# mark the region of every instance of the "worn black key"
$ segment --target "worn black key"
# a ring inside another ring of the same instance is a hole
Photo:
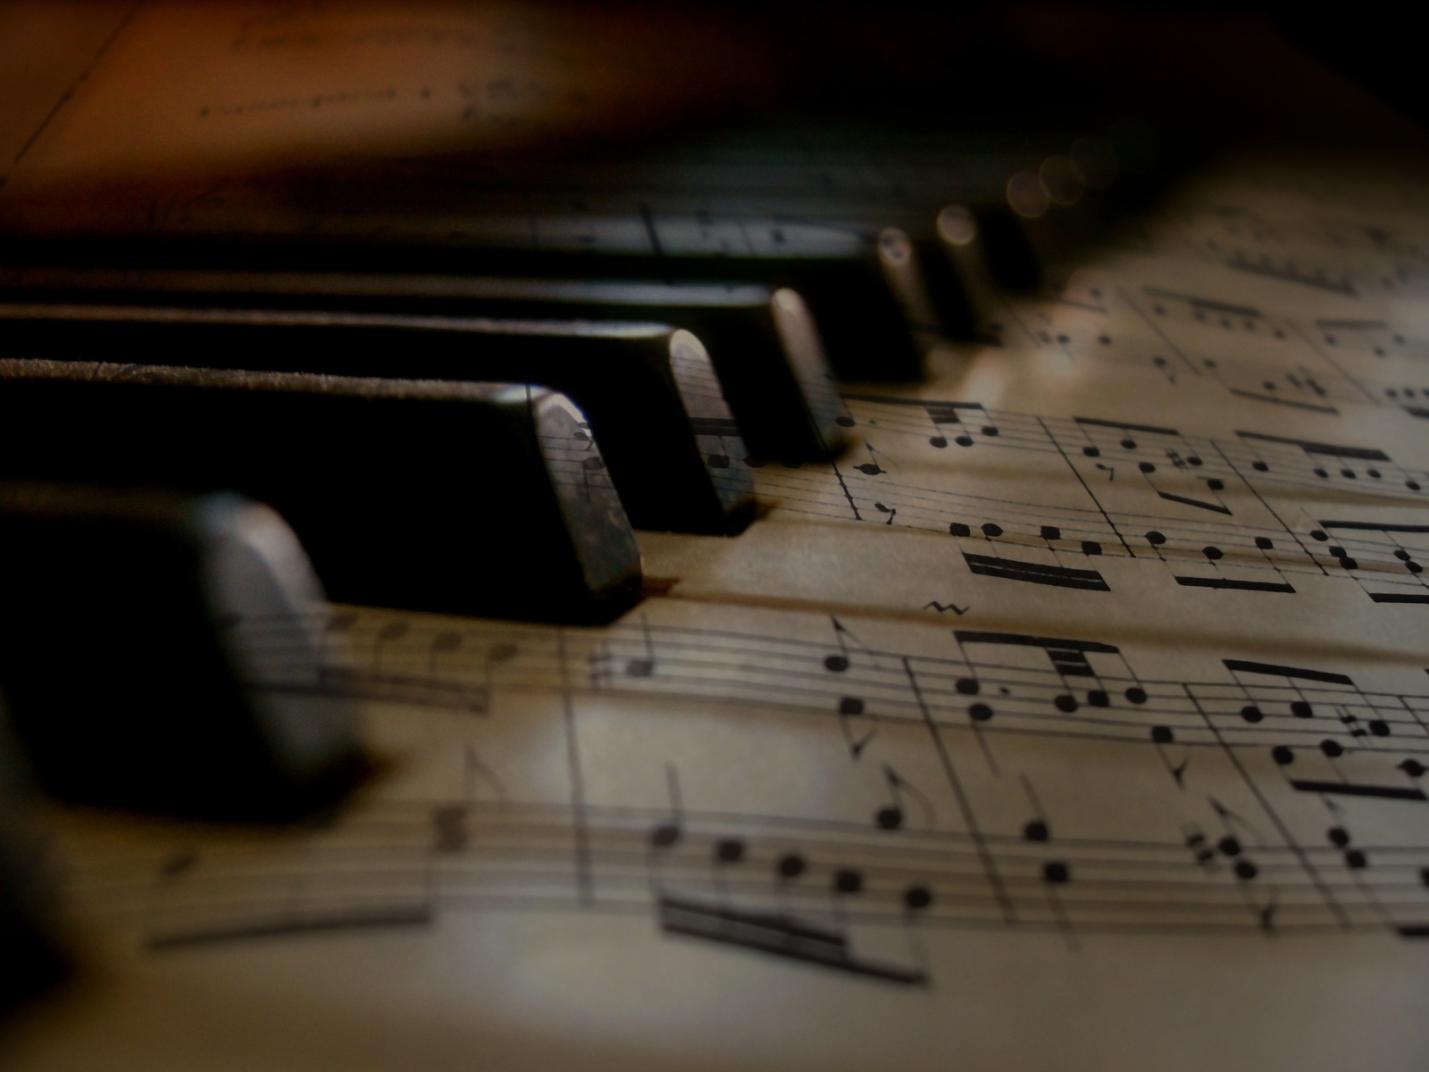
[[[0,952],[0,1013],[41,993],[67,976],[71,964],[55,914],[55,885],[41,839],[28,812],[32,793],[30,772],[13,738],[3,702],[0,698]]]
[[[1030,239],[1021,216],[1007,204],[978,205],[975,212],[977,230],[982,242],[986,267],[997,287],[1016,293],[1032,293],[1043,283],[1043,271],[1036,247]]]
[[[229,494],[188,497],[164,492],[0,483],[0,579],[6,594],[0,613],[0,686],[10,707],[15,734],[44,789],[67,798],[186,814],[281,817],[330,803],[354,782],[365,766],[350,705],[341,698],[263,689],[265,664],[277,659],[288,680],[318,685],[322,639],[314,621],[323,596],[294,534],[272,510]],[[237,620],[264,622],[264,645],[254,645]],[[125,453],[116,442],[98,438],[89,449]],[[200,445],[171,443],[173,453],[203,453]],[[87,439],[76,428],[59,438]]]
[[[487,320],[328,312],[168,309],[128,306],[0,307],[0,354],[106,360],[249,370],[327,373],[347,376],[543,384],[570,395],[588,418],[626,510],[636,528],[715,533],[738,531],[752,516],[752,476],[741,464],[746,449],[701,342],[690,332],[654,324]]]
[[[791,462],[820,460],[836,454],[846,437],[836,421],[842,410],[818,332],[800,296],[789,288],[774,290],[754,285],[591,281],[360,273],[203,271],[158,270],[143,272],[62,268],[0,269],[0,290],[16,301],[84,302],[380,312],[514,319],[552,319],[665,323],[694,332],[704,344],[746,445],[759,458]]]
[[[952,203],[939,211],[936,225],[944,259],[952,279],[945,292],[956,297],[961,303],[957,313],[950,318],[952,332],[958,337],[970,340],[982,339],[987,325],[998,322],[1000,315],[995,283],[990,272],[987,249],[976,214],[967,206]]]
[[[1045,155],[1008,175],[1001,197],[986,200],[975,207],[990,272],[1001,286],[1016,292],[1064,285],[1072,267],[1089,244],[1105,241],[1132,208],[1144,208],[1165,182],[1172,154],[1158,148],[1148,131],[1131,129],[1116,137],[1085,137],[1074,140],[1067,152]]]
[[[602,619],[617,614],[637,598],[640,581],[639,547],[578,409],[557,393],[528,387],[6,359],[0,361],[0,477],[201,489],[230,488],[277,508],[298,534],[330,596],[341,601],[554,620]]]
[[[1008,179],[1006,216],[1019,232],[1020,244],[1009,246],[1008,254],[1026,259],[1024,263],[1013,269],[1006,282],[1011,288],[1027,290],[1041,286],[1058,287],[1064,282],[1073,253],[1079,246],[1076,233],[1080,221],[1078,208],[1085,188],[1066,156],[1048,157],[1036,170],[1018,171]]]

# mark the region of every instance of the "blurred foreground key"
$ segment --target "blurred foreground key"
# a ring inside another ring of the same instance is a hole
[[[198,816],[276,819],[329,803],[364,769],[351,710],[343,699],[263,689],[269,663],[321,672],[320,590],[293,534],[272,510],[226,494],[186,497],[161,492],[0,483],[0,565],[6,597],[0,616],[0,681],[19,743],[43,788],[64,798]],[[237,621],[264,623],[262,645],[234,627]]]
[[[205,490],[231,488],[278,509],[300,538],[330,596],[341,601],[526,618],[585,620],[614,616],[638,596],[641,572],[635,538],[580,413],[561,394],[519,386],[130,366],[96,363],[0,360],[0,476]]]
[[[11,734],[3,704],[0,702],[0,951],[0,1013],[60,981],[68,973],[69,961],[54,919],[53,882],[40,838],[28,819],[29,774]]]

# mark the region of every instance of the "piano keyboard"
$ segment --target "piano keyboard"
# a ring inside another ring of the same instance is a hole
[[[273,215],[239,198],[190,207],[159,235],[77,241],[57,235],[12,240],[0,268],[0,475],[0,489],[0,535],[30,564],[34,614],[56,590],[96,608],[130,605],[136,568],[153,588],[152,614],[131,631],[135,646],[108,652],[106,689],[137,696],[167,671],[144,650],[173,647],[172,629],[205,652],[233,640],[224,592],[193,602],[227,571],[210,550],[234,541],[180,519],[216,516],[206,496],[231,491],[276,508],[307,552],[327,594],[338,601],[550,621],[609,620],[638,598],[642,574],[633,528],[735,534],[753,517],[751,464],[798,464],[835,457],[845,440],[834,373],[897,381],[920,375],[923,349],[942,334],[977,336],[995,287],[1026,287],[1058,270],[1075,204],[1111,183],[1109,142],[1083,138],[1054,153],[960,157],[902,148],[900,177],[871,191],[785,172],[792,145],[715,147],[713,164],[666,159],[637,173],[589,162],[560,174],[508,175],[392,224],[355,201],[297,232],[272,231]],[[352,765],[350,713],[328,711],[335,737],[324,745],[290,739],[304,712],[254,710],[241,649],[189,659],[193,674],[173,679],[139,733],[116,736],[98,764],[67,768],[56,757],[73,728],[48,712],[96,705],[95,695],[49,696],[34,684],[54,677],[40,628],[0,669],[14,724],[45,786],[70,798],[197,814],[329,802],[351,783],[330,773]],[[223,774],[196,785],[177,780],[173,721],[183,702],[227,698],[231,731],[250,734],[246,751],[222,744],[215,728],[201,746],[224,753]],[[144,517],[131,487],[170,489],[161,521]],[[867,145],[854,145],[818,174],[852,176]],[[79,575],[65,569],[77,542],[104,548]],[[271,612],[303,602],[275,582]]]

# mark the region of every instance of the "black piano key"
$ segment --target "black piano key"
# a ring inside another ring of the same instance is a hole
[[[717,235],[682,217],[662,222],[637,214],[584,215],[566,222],[558,213],[530,222],[506,212],[493,215],[459,213],[459,225],[438,234],[398,237],[387,233],[365,234],[359,221],[346,229],[315,236],[280,232],[257,235],[168,235],[156,240],[6,242],[5,259],[9,264],[70,263],[135,269],[169,267],[267,271],[377,270],[383,273],[447,274],[620,282],[634,279],[668,283],[724,282],[798,291],[813,316],[830,363],[841,377],[868,379],[915,379],[922,375],[923,353],[905,314],[895,268],[883,257],[877,229],[834,223],[771,222],[767,219],[723,220]],[[532,228],[546,231],[540,243],[529,239]]]
[[[277,508],[297,532],[330,596],[341,601],[550,620],[604,620],[629,606],[639,594],[640,564],[637,543],[581,414],[565,397],[544,389],[515,386],[0,359],[0,477],[234,490]]]
[[[986,246],[976,213],[966,205],[950,204],[939,211],[936,227],[944,263],[951,278],[943,292],[956,296],[959,303],[957,311],[946,318],[957,326],[952,330],[956,337],[971,340],[982,340],[986,325],[998,322],[1001,315],[996,286],[990,271]]]
[[[130,489],[3,483],[0,487],[0,579],[7,596],[0,610],[0,680],[16,735],[43,788],[64,798],[190,815],[277,818],[331,804],[366,768],[348,700],[298,691],[322,684],[321,592],[296,538],[274,511],[227,493],[196,496]],[[300,689],[264,688],[270,667],[283,683]],[[100,439],[89,448],[124,454],[119,445]],[[259,644],[241,622],[262,623]],[[202,449],[174,444],[175,452]]]
[[[1144,129],[1131,127],[1117,136],[1076,138],[1067,152],[1045,155],[1008,175],[1001,197],[986,199],[973,208],[986,246],[988,267],[1000,287],[1023,292],[1064,286],[1073,266],[1090,245],[1107,241],[1121,221],[1137,210],[1145,209],[1170,178],[1170,172],[1180,155]]]
[[[652,324],[485,320],[333,312],[167,309],[128,306],[0,307],[0,354],[265,371],[322,373],[347,376],[543,384],[570,395],[587,416],[631,522],[638,528],[709,533],[737,532],[752,516],[752,475],[740,464],[746,450],[702,343],[689,332]]]
[[[847,437],[836,421],[842,411],[818,332],[798,292],[751,285],[565,280],[362,273],[165,271],[130,272],[96,269],[0,269],[0,291],[19,301],[93,302],[365,311],[514,319],[552,319],[665,323],[694,332],[705,345],[748,450],[760,458],[790,462],[822,460],[837,453]]]
[[[1043,287],[1059,288],[1065,281],[1071,260],[1079,246],[1077,233],[1079,212],[1077,207],[1085,188],[1070,170],[1070,161],[1064,157],[1050,157],[1038,168],[1019,171],[1008,179],[1007,216],[1017,228],[1022,238],[1019,254],[1029,259],[1023,268],[1025,275],[1021,289],[1028,290]]]
[[[1015,293],[1032,293],[1042,285],[1043,271],[1036,246],[1028,234],[1019,213],[1006,203],[977,205],[974,211],[978,233],[981,239],[987,270],[997,287]]]
[[[32,793],[31,774],[12,736],[3,701],[0,697],[0,951],[0,1013],[38,995],[65,979],[71,970],[71,960],[56,916],[54,875],[44,850],[44,842],[30,814]]]
[[[913,240],[905,229],[897,227],[885,227],[878,233],[879,259],[888,284],[921,349],[933,344],[936,335],[944,330],[939,306],[930,292],[924,245]]]

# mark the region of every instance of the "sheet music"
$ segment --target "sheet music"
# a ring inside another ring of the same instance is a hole
[[[154,0],[56,5],[38,0],[17,0],[0,13],[0,59],[7,106],[0,130],[0,189],[36,199],[27,211],[53,226],[98,193],[107,195],[106,215],[130,206],[137,189],[191,185],[187,195],[218,196],[210,185],[222,178],[321,164],[419,160],[607,138],[667,122],[713,100],[768,89],[768,62],[757,46],[697,12],[667,11],[658,22],[618,12],[542,11],[509,2],[386,4],[236,0],[199,4]],[[730,66],[715,59],[737,41],[744,63]],[[708,50],[664,47],[693,39],[706,43]]]
[[[55,814],[66,892],[106,964],[97,979],[19,1026],[9,1066],[173,1067],[310,1065],[521,1068],[980,1067],[1416,1067],[1423,1062],[1429,928],[1429,583],[1428,324],[1423,313],[1429,231],[1423,185],[1297,189],[1269,165],[1248,161],[1177,197],[1122,247],[1100,251],[1061,293],[1006,304],[981,347],[940,347],[932,379],[916,388],[846,387],[843,404],[856,447],[836,464],[753,469],[768,514],[737,539],[641,534],[653,595],[611,628],[555,628],[340,607],[320,612],[330,654],[318,679],[297,678],[270,644],[269,688],[356,696],[386,772],[352,804],[304,828],[260,833]],[[273,623],[239,622],[261,646]]]

